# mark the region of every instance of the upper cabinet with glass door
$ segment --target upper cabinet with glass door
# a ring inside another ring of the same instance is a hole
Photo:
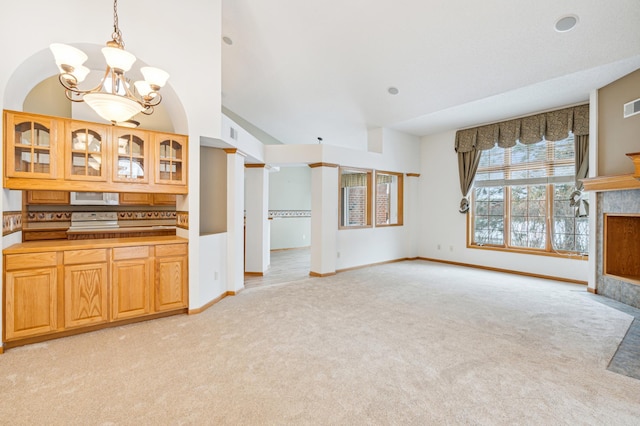
[[[112,181],[116,182],[145,183],[149,183],[149,147],[150,149],[148,132],[125,128],[113,127],[113,146],[114,152],[113,157],[114,159]]]
[[[59,154],[59,123],[55,118],[31,114],[16,113],[5,110],[5,173],[5,177],[20,178],[56,179],[60,172],[56,166],[56,161]]]
[[[155,172],[155,184],[183,185],[187,185],[187,171],[186,167],[187,161],[187,137],[173,134],[159,134],[154,134],[155,148],[155,160],[154,164]]]
[[[65,170],[65,178],[72,180],[95,181],[107,181],[107,164],[108,160],[107,149],[107,140],[108,128],[107,126],[94,123],[85,123],[77,121],[67,121],[66,134],[65,155],[67,166]]]

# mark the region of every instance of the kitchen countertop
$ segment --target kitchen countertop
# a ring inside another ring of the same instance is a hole
[[[158,245],[184,243],[188,243],[188,239],[176,236],[152,236],[148,237],[109,238],[101,239],[75,240],[56,240],[32,241],[15,244],[2,250],[4,255],[13,254],[34,253],[46,251],[80,250],[85,249],[108,248],[147,245]]]

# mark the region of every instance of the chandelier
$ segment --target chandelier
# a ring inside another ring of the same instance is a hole
[[[59,70],[59,81],[65,89],[65,95],[71,102],[85,102],[101,117],[115,124],[126,122],[139,112],[148,115],[153,113],[154,109],[162,100],[159,90],[164,86],[169,76],[168,72],[152,67],[145,67],[139,68],[144,80],[135,81],[132,88],[129,81],[125,76],[125,72],[129,71],[136,60],[134,55],[124,50],[124,42],[118,25],[117,0],[114,0],[114,22],[112,40],[108,41],[102,51],[107,64],[104,76],[98,85],[88,90],[79,89],[78,84],[84,81],[90,70],[82,64],[89,58],[84,52],[72,46],[58,43],[51,44],[50,48],[54,55],[56,64]]]

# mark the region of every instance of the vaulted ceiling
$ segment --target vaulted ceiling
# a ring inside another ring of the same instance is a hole
[[[477,1],[449,0],[327,0],[318,1],[283,0],[223,0],[223,57],[223,106],[282,142],[289,144],[317,143],[320,136],[324,143],[361,149],[366,147],[367,128],[387,127],[420,136],[504,119],[586,101],[593,89],[601,87],[640,67],[640,2],[636,0],[548,0],[526,1],[500,0]],[[578,23],[570,32],[558,32],[554,27],[557,20],[566,15],[577,15]],[[391,86],[398,89],[396,96],[389,93]]]

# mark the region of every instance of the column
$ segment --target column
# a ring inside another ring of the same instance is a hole
[[[227,154],[227,291],[233,294],[238,292],[244,288],[244,158],[244,154],[234,148],[224,149]]]
[[[269,174],[265,164],[245,164],[245,187],[246,193],[245,202],[246,216],[245,239],[245,270],[245,274],[264,275],[270,263],[270,248],[268,214],[269,188]]]
[[[326,163],[315,163],[308,166],[312,168],[311,233],[311,256],[310,275],[322,277],[335,274],[336,269],[338,218],[339,172],[338,165]]]
[[[415,173],[407,173],[405,178],[403,202],[404,208],[404,220],[405,240],[407,243],[406,252],[407,250],[407,258],[414,259],[418,257],[418,244],[419,224],[418,220],[419,216],[418,212],[419,208],[419,174]]]

